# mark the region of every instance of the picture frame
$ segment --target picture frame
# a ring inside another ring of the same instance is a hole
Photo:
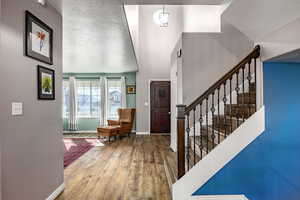
[[[38,65],[37,68],[38,91],[38,99],[41,100],[55,100],[55,71],[51,69]]]
[[[127,94],[136,94],[136,85],[127,85],[126,88]]]
[[[46,24],[38,18],[28,11],[25,11],[25,31],[26,35],[25,40],[25,54],[26,56],[50,65],[53,65],[53,29],[51,28]]]

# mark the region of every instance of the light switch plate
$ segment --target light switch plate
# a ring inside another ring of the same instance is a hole
[[[23,103],[19,102],[13,102],[12,105],[12,114],[13,116],[22,115],[23,113]]]

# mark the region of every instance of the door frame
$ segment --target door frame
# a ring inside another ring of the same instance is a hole
[[[149,125],[148,123],[149,127],[149,134],[151,134],[151,83],[157,81],[167,81],[171,83],[171,79],[170,78],[168,79],[149,79],[148,86],[148,109]],[[171,119],[170,122],[171,123],[170,126],[172,125]],[[171,103],[171,97],[170,99],[170,105]],[[171,115],[170,116],[171,118]]]

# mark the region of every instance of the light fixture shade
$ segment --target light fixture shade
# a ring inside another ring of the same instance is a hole
[[[164,11],[166,10],[162,9],[157,10],[156,12],[154,12],[153,16],[153,20],[155,24],[159,25],[161,27],[168,27],[169,15],[170,14]]]
[[[37,0],[38,3],[44,6],[46,4],[46,0]]]

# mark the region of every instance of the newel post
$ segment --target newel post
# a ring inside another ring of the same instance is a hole
[[[185,110],[186,106],[184,105],[177,105],[177,157],[178,175],[178,179],[182,177],[185,173]]]

